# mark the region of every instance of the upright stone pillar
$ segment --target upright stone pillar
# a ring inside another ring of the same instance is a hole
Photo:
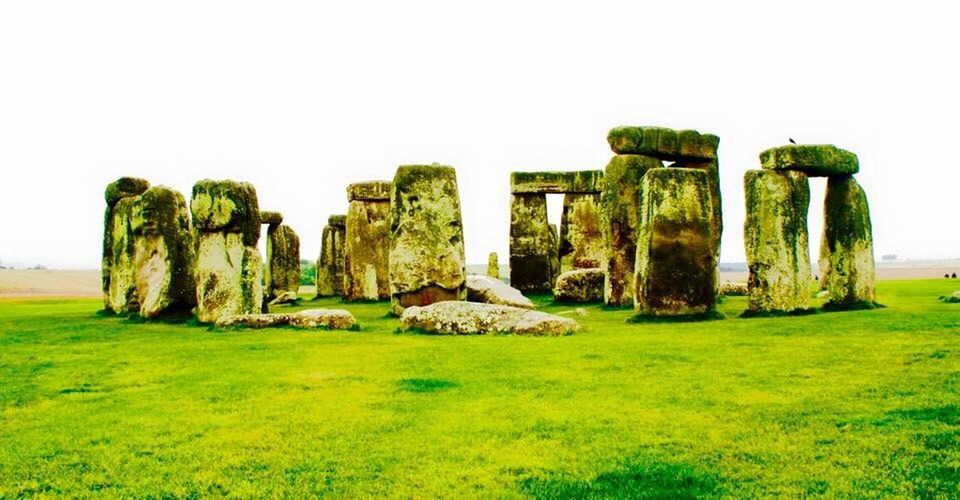
[[[822,241],[821,258],[828,266],[820,272],[826,275],[826,287],[829,299],[826,307],[842,309],[875,307],[875,266],[872,241],[872,224],[866,194],[852,175],[831,176],[828,180],[824,209],[824,229]]]
[[[744,239],[749,275],[748,281],[749,313],[790,312],[807,309],[809,305],[811,279],[807,222],[810,194],[807,176],[800,172],[781,172],[770,170],[750,170],[745,173],[744,181],[746,204],[746,218],[744,226]]]
[[[269,278],[266,282],[268,288],[267,293],[268,300],[273,300],[286,294],[296,295],[299,291],[300,279],[300,241],[298,236],[292,228],[285,224],[269,225],[267,235],[267,255]]]
[[[552,290],[556,283],[556,281],[560,274],[560,269],[559,244],[560,246],[559,231],[556,224],[548,224],[549,238],[548,259],[549,267],[549,278],[550,290]]]
[[[500,279],[500,272],[498,260],[498,254],[495,252],[490,252],[488,259],[487,276],[498,279]]]
[[[604,186],[601,196],[601,216],[605,242],[604,275],[604,301],[609,306],[633,306],[633,280],[635,267],[637,230],[639,226],[640,184],[644,175],[649,169],[662,167],[662,163],[655,158],[639,155],[615,155],[608,164],[604,176]]]
[[[510,253],[510,285],[523,292],[547,293],[552,289],[553,265],[551,261],[551,253],[555,253],[556,243],[551,241],[547,212],[546,195],[542,193],[534,194],[512,194],[511,199]]]
[[[389,262],[391,285],[392,313],[400,315],[406,307],[427,305],[442,301],[464,301],[467,292],[462,220],[455,168],[434,164],[399,166],[393,181],[391,199],[391,232]]]
[[[367,300],[387,300],[390,296],[389,259],[390,245],[390,198],[391,184],[388,180],[350,184],[347,189],[349,204],[346,224],[343,298],[348,301]]]
[[[197,247],[195,276],[197,283],[197,315],[200,322],[209,323],[227,315],[260,313],[263,299],[262,262],[257,247],[260,234],[260,215],[255,188],[250,184],[227,180],[219,181],[206,179],[194,184],[191,202],[191,212],[196,233]]]
[[[345,237],[346,215],[333,215],[328,218],[328,222],[323,230],[322,237],[321,252],[317,262],[317,272],[316,277],[317,297],[343,296],[343,289],[345,258]]]
[[[604,243],[600,220],[600,193],[569,193],[564,195],[560,232],[560,273],[576,269],[593,269],[601,267],[605,257]]]
[[[103,252],[102,259],[102,289],[105,309],[118,313],[132,312],[138,308],[134,270],[133,254],[134,240],[130,225],[136,198],[149,188],[149,182],[144,179],[128,177],[122,177],[107,186],[105,193],[106,209],[104,219]]]
[[[716,264],[714,260],[712,202],[707,174],[701,170],[680,168],[656,168],[647,171],[641,184],[641,202],[634,281],[635,311],[642,316],[678,316],[711,314],[716,308]]]

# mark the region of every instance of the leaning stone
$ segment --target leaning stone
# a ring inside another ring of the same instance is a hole
[[[633,305],[633,277],[636,252],[636,233],[638,226],[640,191],[640,182],[648,169],[662,167],[661,161],[654,158],[638,155],[617,155],[612,158],[606,167],[600,210],[605,246],[605,257],[602,264],[605,270],[604,298],[606,305],[617,306]]]
[[[559,253],[560,263],[560,272],[564,272],[574,269],[582,269],[595,268],[602,266],[606,253],[600,219],[599,201],[599,193],[595,194],[568,194],[564,196],[561,220]]]
[[[391,181],[369,181],[358,183],[350,184],[347,188],[348,201],[390,201]]]
[[[393,314],[400,314],[407,307],[451,300],[466,300],[464,245],[460,205],[455,168],[435,164],[400,166],[395,175],[391,200],[391,220],[392,236],[390,240],[389,268]]]
[[[270,211],[260,211],[260,219],[262,224],[269,225],[278,225],[282,224],[283,220],[283,216],[280,212]]]
[[[199,321],[205,323],[214,322],[221,317],[230,315],[258,313],[261,309],[263,294],[261,258],[256,248],[245,245],[241,233],[213,233],[199,233],[198,238],[196,264],[197,294],[197,316]]]
[[[712,202],[707,174],[701,170],[678,168],[650,169],[645,175],[640,188],[642,193],[634,286],[635,311],[641,316],[687,316],[711,314],[715,311],[717,270],[713,247]]]
[[[243,244],[250,246],[256,246],[260,236],[260,213],[255,188],[249,183],[226,180],[213,180],[208,179],[197,182],[194,186],[190,205],[194,229],[207,233],[214,232],[239,233],[243,235]]]
[[[488,257],[487,276],[497,279],[501,278],[500,277],[500,272],[498,260],[498,254],[495,252],[490,252]]]
[[[543,194],[552,193],[556,194],[575,193],[598,193],[602,190],[603,170],[588,170],[586,171],[578,171],[560,172],[556,171],[540,172],[511,172],[511,194]]]
[[[268,305],[271,306],[287,304],[292,304],[296,303],[300,300],[299,293],[292,291],[284,291],[279,293],[276,297],[269,301]]]
[[[602,269],[595,268],[593,269],[578,269],[565,272],[558,276],[554,290],[554,297],[557,302],[591,302],[604,300],[604,286],[605,274]]]
[[[476,334],[494,334],[501,333],[537,336],[554,336],[571,334],[578,330],[579,326],[574,320],[527,309],[501,305],[470,302],[440,302],[424,307],[414,306],[408,307],[403,313],[400,319],[403,330],[415,329],[425,333],[449,335]]]
[[[748,284],[745,282],[725,282],[720,285],[719,294],[725,296],[748,296]]]
[[[799,172],[780,172],[768,170],[750,170],[745,173],[744,180],[746,204],[746,217],[744,225],[744,238],[749,274],[748,282],[749,294],[748,312],[790,312],[807,309],[809,305],[811,278],[807,224],[810,196],[807,176]]]
[[[355,318],[348,311],[337,309],[310,309],[292,313],[246,314],[225,316],[216,321],[216,326],[220,328],[232,327],[261,328],[284,326],[290,326],[305,329],[314,329],[321,328],[341,330],[352,329],[356,324]]]
[[[317,297],[343,296],[343,289],[345,258],[345,216],[331,216],[328,220],[328,225],[324,227],[322,235],[321,252],[316,265],[316,277]],[[341,218],[343,223],[339,224]]]
[[[547,217],[546,194],[513,194],[511,198],[510,245],[509,269],[511,285],[524,292],[532,292],[541,293],[549,291],[552,287],[553,262],[556,252],[556,238],[551,239],[550,227]]]
[[[535,305],[518,290],[510,286],[498,279],[487,276],[475,275],[468,275],[466,279],[467,293],[467,300],[473,302],[505,305],[529,309],[533,309]]]
[[[140,316],[144,318],[153,318],[166,314],[188,311],[196,305],[196,289],[194,275],[194,246],[186,200],[181,193],[163,186],[154,186],[136,198],[130,221],[130,228],[134,236],[133,259],[135,284]]]
[[[691,130],[683,130],[679,131],[661,127],[639,126],[620,126],[610,130],[607,139],[612,150],[618,154],[633,154],[649,156],[662,160],[695,159],[716,159],[719,142],[719,137],[711,134],[704,134]]]
[[[759,154],[762,168],[776,170],[791,170],[800,171],[809,176],[820,177],[842,175],[851,175],[859,172],[859,164],[857,156],[853,153],[839,148],[833,145],[790,145],[767,149]]]
[[[145,179],[132,177],[122,177],[107,185],[105,192],[105,199],[108,207],[113,207],[120,199],[131,197],[138,196],[144,193],[150,186],[149,182]]]
[[[390,182],[377,181],[364,183],[351,184],[348,190],[350,200],[348,209],[345,234],[343,296],[345,301],[370,300],[387,300],[390,296],[389,262],[390,244],[390,207],[389,194]]]
[[[874,261],[871,219],[866,195],[861,187],[852,176],[829,177],[824,208],[824,232],[823,237],[825,256],[820,256],[829,262],[826,281],[829,297],[828,306],[840,308],[855,307],[862,305],[873,305],[875,300],[875,265]]]
[[[266,281],[268,298],[272,299],[281,295],[285,292],[292,292],[296,293],[299,289],[300,277],[300,241],[298,235],[290,226],[282,225],[271,225],[268,230],[267,249],[267,277]]]

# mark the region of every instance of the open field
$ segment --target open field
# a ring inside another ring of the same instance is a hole
[[[954,496],[960,487],[960,305],[939,303],[935,297],[954,291],[956,281],[882,282],[878,296],[888,309],[779,318],[738,319],[745,299],[729,298],[720,307],[729,319],[702,323],[625,324],[629,312],[586,306],[582,334],[559,338],[441,337],[394,333],[399,321],[384,316],[385,304],[349,305],[363,327],[359,332],[217,331],[191,324],[151,324],[97,315],[98,299],[0,298],[0,497],[35,494],[137,496],[253,496],[309,494],[423,496],[718,496],[799,495],[858,496],[893,495]],[[568,314],[573,309],[539,300],[544,311]],[[299,307],[340,306],[333,299]]]

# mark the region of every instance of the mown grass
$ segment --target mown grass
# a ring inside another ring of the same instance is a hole
[[[305,332],[292,329],[218,332],[189,322],[153,324],[96,314],[98,300],[0,300],[0,497],[24,495],[199,496],[329,495],[602,497],[781,496],[955,496],[960,484],[960,306],[936,300],[953,291],[954,281],[881,282],[878,294],[886,309],[743,320],[744,298],[728,298],[720,305],[724,320],[695,323],[625,323],[632,311],[586,306],[582,317],[572,308],[537,299],[544,311],[572,315],[585,326],[580,334],[555,338],[501,336],[445,337],[395,333],[398,321],[385,316],[386,304],[340,305],[336,300],[305,301],[296,308],[331,306],[351,309],[363,326],[356,332]]]

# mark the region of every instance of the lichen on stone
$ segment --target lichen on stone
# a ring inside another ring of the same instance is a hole
[[[834,308],[854,307],[858,304],[871,304],[875,302],[875,264],[873,252],[872,227],[868,202],[865,192],[852,176],[835,176],[828,179],[827,189],[824,205],[824,231],[820,258],[828,263],[826,270],[821,270],[825,277],[829,300],[827,306]]]
[[[851,175],[859,172],[859,161],[855,154],[832,145],[796,145],[792,144],[768,149],[760,153],[761,166],[765,169],[780,170],[793,170],[802,172],[809,176],[822,176]]]
[[[349,202],[344,239],[343,299],[348,301],[367,300],[387,300],[390,296],[389,257],[390,253],[390,212],[389,191],[386,191],[387,198],[374,199],[369,192],[367,198],[355,198]],[[389,182],[374,182],[350,185],[357,186],[377,185],[379,190],[391,187]]]

